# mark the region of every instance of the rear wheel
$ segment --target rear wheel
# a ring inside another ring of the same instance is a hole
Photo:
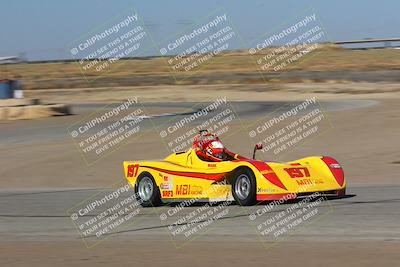
[[[137,198],[141,205],[144,207],[159,206],[161,203],[160,192],[157,185],[156,184],[153,177],[150,173],[145,172],[139,175],[136,185],[136,192]]]
[[[247,206],[252,205],[256,203],[256,180],[254,175],[252,171],[247,169],[241,169],[236,172],[234,178],[232,182],[232,193],[234,198],[239,205],[243,206]]]

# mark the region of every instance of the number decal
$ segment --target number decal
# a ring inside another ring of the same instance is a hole
[[[139,166],[139,164],[136,164],[132,165],[128,165],[127,170],[127,177],[136,177],[138,172]]]
[[[305,167],[294,167],[290,168],[285,168],[284,170],[288,173],[291,178],[295,178],[310,177],[310,175],[309,170]]]

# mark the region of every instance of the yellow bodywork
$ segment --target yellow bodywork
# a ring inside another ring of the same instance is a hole
[[[180,152],[172,154],[163,160],[155,161],[124,161],[124,170],[125,176],[131,185],[135,186],[137,179],[142,172],[147,172],[151,174],[160,191],[162,201],[189,199],[206,199],[212,201],[233,199],[231,185],[230,183],[232,176],[238,168],[249,168],[254,174],[256,179],[257,199],[262,198],[258,196],[278,196],[284,194],[297,193],[323,192],[327,191],[342,190],[346,187],[345,180],[341,186],[335,178],[330,169],[320,157],[309,157],[300,159],[292,162],[281,163],[257,161],[248,159],[217,162],[209,162],[201,160],[196,154],[195,150],[191,149],[185,152]]]

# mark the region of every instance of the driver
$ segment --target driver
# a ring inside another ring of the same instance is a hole
[[[194,145],[193,147],[196,151],[197,156],[201,159],[205,161],[216,162],[220,162],[226,160],[231,160],[243,158],[237,154],[235,154],[226,149],[220,140],[216,135],[207,133],[208,134],[200,134],[195,137]],[[200,141],[199,138],[201,136],[205,139]]]
[[[197,155],[202,159],[208,161],[221,161],[225,159],[224,149],[225,151],[225,149],[223,145],[220,141],[215,139],[216,140],[210,140],[203,143],[202,148],[203,149],[198,150],[198,151]]]

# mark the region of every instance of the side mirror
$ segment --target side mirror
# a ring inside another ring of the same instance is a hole
[[[259,150],[263,149],[263,145],[260,143],[259,143],[255,145],[253,152],[253,159],[255,159],[255,154],[257,150]]]

